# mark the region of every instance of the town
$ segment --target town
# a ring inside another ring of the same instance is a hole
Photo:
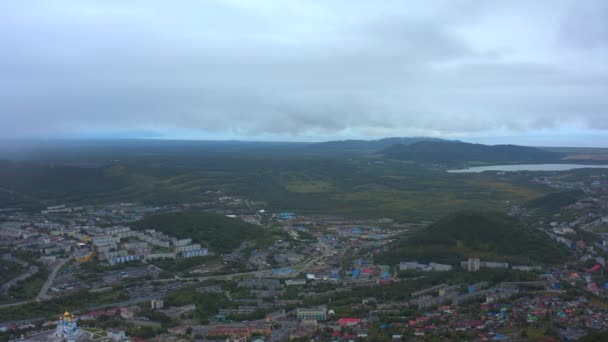
[[[429,341],[608,342],[608,0],[483,1],[479,0],[380,1],[315,0],[51,1],[6,0],[0,4],[0,342],[365,342]]]
[[[608,227],[606,217],[607,178],[595,175],[568,183],[548,176],[534,178],[530,181],[580,192],[584,195],[558,213],[546,217],[520,205],[512,205],[511,215],[531,222],[535,228],[570,254],[562,266],[536,262],[514,263],[472,255],[455,263],[407,260],[392,264],[378,261],[404,233],[420,231],[422,224],[404,224],[388,219],[349,219],[337,216],[310,215],[253,208],[250,200],[211,191],[207,202],[154,207],[129,203],[82,207],[53,206],[36,213],[13,210],[3,211],[0,233],[4,279],[1,289],[0,330],[11,339],[32,341],[57,340],[156,341],[190,339],[213,342],[219,339],[234,341],[332,340],[336,341],[389,339],[396,340],[425,339],[433,337],[484,340],[513,340],[535,336],[575,339],[608,328],[608,279],[603,272],[608,251]],[[131,224],[149,215],[177,213],[194,208],[269,230],[276,229],[284,237],[263,245],[244,240],[234,249],[220,252],[207,242]],[[67,306],[61,301],[72,297],[77,299]],[[34,309],[49,303],[48,310]]]

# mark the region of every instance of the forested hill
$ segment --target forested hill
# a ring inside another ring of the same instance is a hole
[[[469,257],[474,256],[493,261],[506,261],[525,264],[534,263],[555,263],[563,260],[567,254],[566,250],[552,241],[544,234],[501,212],[462,211],[448,215],[426,228],[400,240],[390,250],[379,257],[380,261],[394,264],[403,261],[409,260],[442,262],[454,264]]]
[[[132,224],[132,228],[137,230],[154,229],[163,233],[180,238],[192,238],[194,242],[199,243],[210,248],[212,252],[219,253],[224,253],[229,252],[238,247],[244,241],[249,241],[259,245],[270,244],[275,239],[283,239],[287,237],[281,232],[247,223],[236,218],[230,218],[223,215],[207,212],[195,210],[188,211],[155,215],[144,217],[143,219]]]
[[[560,160],[563,156],[562,154],[531,147],[512,145],[488,145],[459,142],[435,141],[422,141],[410,145],[398,144],[394,145],[383,150],[384,156],[391,159],[410,160],[421,162],[446,163],[457,163],[474,161],[479,162],[504,163],[533,163],[556,162]]]
[[[570,205],[575,203],[579,200],[584,197],[585,193],[581,190],[571,190],[560,192],[550,193],[538,198],[536,198],[526,203],[526,207],[532,210],[536,210],[543,211],[547,213],[558,213],[562,208]]]
[[[448,140],[426,137],[391,137],[375,140],[343,140],[314,143],[307,146],[305,148],[310,151],[321,152],[369,152],[380,151],[391,146],[400,144],[401,145],[409,145],[425,141],[433,141],[438,142],[442,141],[447,142]]]

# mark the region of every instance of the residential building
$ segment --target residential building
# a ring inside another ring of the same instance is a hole
[[[74,254],[75,260],[79,263],[83,263],[87,262],[91,260],[94,254],[90,251],[80,251]]]
[[[480,259],[478,258],[469,258],[468,260],[463,262],[464,268],[465,268],[470,272],[472,272],[479,271],[480,265]]]
[[[429,262],[429,267],[430,267],[432,271],[451,271],[453,267],[450,265],[431,262],[430,264]]]
[[[509,268],[509,264],[505,262],[497,262],[484,261],[480,262],[480,267],[491,268],[501,268],[505,269]]]
[[[164,300],[160,299],[158,300],[151,300],[151,309],[158,310],[163,308],[164,306]]]
[[[307,308],[298,308],[296,311],[296,315],[299,320],[306,320],[313,319],[319,321],[325,321],[327,318],[327,306],[317,306],[319,307]]]
[[[128,339],[124,330],[110,328],[110,329],[107,330],[107,337],[113,341],[122,341]]]
[[[285,281],[285,285],[288,286],[300,286],[305,285],[307,284],[306,279],[288,279]]]

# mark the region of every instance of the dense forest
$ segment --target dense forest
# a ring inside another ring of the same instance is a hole
[[[287,238],[286,236],[278,231],[273,230],[244,222],[244,221],[209,212],[191,210],[187,211],[148,216],[132,224],[132,228],[140,230],[149,229],[153,229],[180,238],[192,238],[194,242],[199,243],[210,248],[212,252],[219,253],[226,253],[231,251],[238,247],[244,241],[250,241],[255,243],[264,244],[270,243],[275,239]]]
[[[574,190],[570,191],[564,191],[560,192],[550,193],[538,198],[532,200],[527,203],[526,206],[531,209],[539,210],[547,212],[555,212],[566,206],[576,203],[580,199],[584,196],[584,192],[580,190]]]
[[[473,256],[493,261],[506,261],[523,264],[536,263],[556,263],[564,260],[567,256],[566,249],[558,245],[542,233],[526,226],[518,220],[500,212],[463,211],[447,215],[427,228],[413,233],[397,242],[390,251],[380,256],[378,260],[393,264],[401,261],[414,260],[425,262],[433,261],[454,264]]]

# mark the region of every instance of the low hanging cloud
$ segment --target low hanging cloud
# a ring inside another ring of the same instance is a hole
[[[446,136],[480,134],[498,129],[519,132],[571,125],[608,130],[608,33],[608,6],[602,1],[564,1],[491,3],[484,1],[433,1],[420,4],[381,0],[366,5],[350,1],[136,1],[28,1],[2,2],[0,6],[0,135],[7,137],[64,136],[85,131],[105,130],[156,131],[186,129],[248,137],[272,135],[301,137],[304,141],[308,134],[334,136],[431,135]]]

